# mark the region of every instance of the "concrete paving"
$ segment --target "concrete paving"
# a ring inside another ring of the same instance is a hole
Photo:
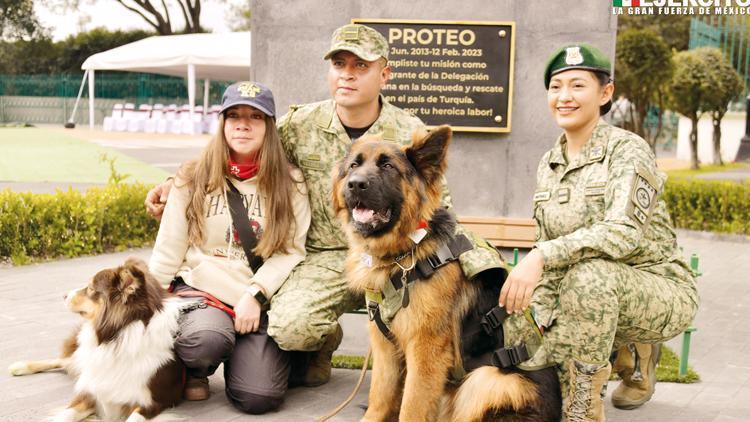
[[[702,275],[699,285],[702,304],[694,325],[699,329],[693,336],[690,363],[701,375],[701,382],[694,384],[659,383],[653,399],[640,409],[625,411],[614,409],[607,399],[607,414],[610,421],[726,422],[750,420],[750,325],[746,322],[750,303],[750,239],[742,237],[724,237],[680,231],[680,242],[687,254],[700,254]],[[63,293],[86,282],[88,278],[100,269],[120,264],[127,256],[133,255],[148,259],[149,249],[139,249],[126,252],[51,262],[20,267],[0,268],[0,334],[4,340],[0,344],[0,367],[5,367],[16,360],[48,358],[57,354],[63,339],[77,323],[78,317],[65,310],[61,297]],[[356,382],[358,371],[334,370],[331,382],[318,388],[298,388],[290,390],[285,403],[279,411],[263,416],[246,416],[231,407],[223,394],[223,380],[220,372],[211,377],[211,398],[204,402],[183,403],[174,412],[192,420],[218,422],[251,419],[261,421],[308,421],[325,414],[346,398]],[[64,374],[56,372],[11,378],[6,371],[0,370],[0,421],[26,421],[43,419],[64,406],[72,396],[73,381]],[[367,347],[364,315],[345,315],[342,320],[345,336],[338,353],[364,355]],[[369,373],[363,388],[348,407],[332,420],[339,421],[357,421],[364,412],[356,405],[365,404]],[[673,350],[680,351],[680,337],[668,342]],[[610,383],[609,392],[617,385]]]

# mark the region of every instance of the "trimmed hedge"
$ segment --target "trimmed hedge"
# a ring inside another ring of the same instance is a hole
[[[69,257],[106,252],[151,244],[155,239],[159,223],[147,215],[142,204],[149,188],[142,184],[110,184],[103,187],[93,187],[82,193],[76,190],[58,191],[54,194],[15,193],[9,189],[0,192],[0,257],[19,265],[35,259],[47,259],[62,256]]]
[[[750,181],[741,183],[725,181],[713,181],[694,179],[676,179],[667,181],[664,196],[671,216],[676,227],[694,230],[720,232],[746,235],[750,235]]]
[[[151,244],[155,240],[159,223],[144,212],[143,201],[149,188],[142,184],[118,184],[112,183],[106,186],[90,188],[84,193],[72,189],[49,194],[18,193],[7,189],[0,192],[0,261],[9,259],[15,264],[23,264],[33,260],[54,258],[62,256],[69,257],[107,252]],[[667,183],[664,196],[675,225],[679,228],[750,235],[750,183],[723,182],[688,179],[674,179]]]

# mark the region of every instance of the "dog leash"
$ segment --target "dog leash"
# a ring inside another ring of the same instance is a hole
[[[175,292],[176,295],[182,297],[203,297],[205,305],[211,306],[227,313],[231,317],[235,319],[236,315],[232,308],[229,307],[220,301],[212,295],[205,292],[196,290],[186,291]]]
[[[365,358],[363,364],[360,374],[359,378],[351,394],[340,404],[334,409],[324,416],[321,417],[316,420],[318,422],[326,422],[336,415],[342,410],[351,402],[358,392],[364,380],[367,370],[369,362],[372,353],[372,349],[373,348],[369,347]]]

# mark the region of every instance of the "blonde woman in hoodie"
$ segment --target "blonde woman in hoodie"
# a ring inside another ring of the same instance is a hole
[[[267,303],[295,266],[304,259],[306,234],[311,216],[305,185],[300,171],[288,164],[275,126],[275,106],[272,92],[261,83],[239,82],[228,87],[223,97],[218,130],[198,159],[184,165],[178,172],[165,209],[149,266],[151,271],[164,285],[180,295],[194,296],[197,302],[181,321],[175,351],[189,369],[184,395],[187,400],[203,400],[209,397],[208,378],[223,362],[227,397],[234,406],[247,413],[260,414],[277,408],[283,401],[290,369],[289,352],[282,351],[267,333]],[[247,217],[232,221],[228,192],[237,190],[241,195]],[[249,226],[258,241],[250,257],[246,256],[237,228],[241,225]],[[254,272],[250,264],[257,260]]]

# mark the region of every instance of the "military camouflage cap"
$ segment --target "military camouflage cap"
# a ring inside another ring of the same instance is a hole
[[[552,76],[565,71],[575,69],[582,69],[611,75],[611,65],[607,56],[600,50],[588,44],[581,43],[564,46],[557,50],[549,59],[545,67],[544,81],[546,90],[548,89]]]
[[[348,24],[335,30],[332,37],[330,50],[324,57],[325,61],[329,59],[336,53],[340,51],[348,51],[367,61],[374,61],[382,57],[388,60],[388,44],[385,38],[377,31],[370,27],[358,24]]]
[[[273,95],[270,89],[264,85],[256,82],[244,81],[237,82],[227,87],[223,95],[220,114],[229,108],[238,105],[246,105],[251,106],[261,111],[271,117],[275,117],[275,103]]]

